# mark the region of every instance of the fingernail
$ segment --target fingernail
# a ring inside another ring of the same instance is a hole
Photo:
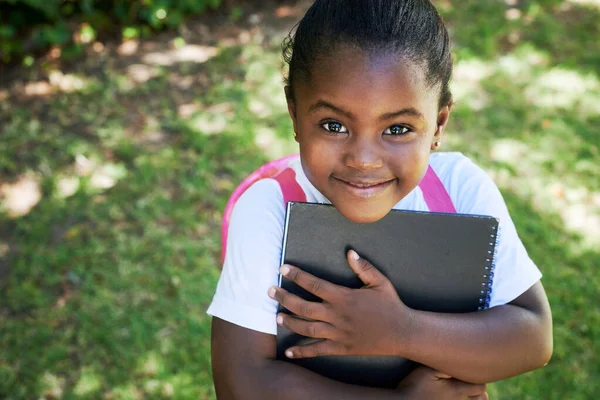
[[[287,350],[285,353],[285,355],[289,358],[293,358],[293,352],[291,350]]]
[[[283,323],[283,317],[280,315],[278,315],[276,319],[277,323],[277,324],[282,325]]]
[[[290,272],[290,268],[287,266],[285,265],[280,268],[280,273],[285,276]]]
[[[275,287],[271,287],[270,289],[269,287],[268,293],[269,297],[274,298],[276,293],[276,291]]]
[[[360,257],[356,251],[352,250],[350,252],[350,257],[355,260],[359,260]]]

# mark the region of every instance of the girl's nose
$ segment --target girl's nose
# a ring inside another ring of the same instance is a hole
[[[383,159],[377,147],[377,144],[370,143],[366,140],[355,139],[349,145],[349,147],[345,157],[345,165],[351,168],[362,171],[367,171],[377,169],[383,167]]]

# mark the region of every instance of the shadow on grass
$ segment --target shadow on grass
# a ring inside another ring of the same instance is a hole
[[[3,139],[0,145],[0,181],[5,194],[24,176],[33,176],[42,198],[21,216],[2,215],[0,245],[2,276],[0,299],[0,397],[9,399],[48,398],[213,398],[209,344],[209,320],[205,312],[218,280],[219,232],[222,210],[235,185],[268,159],[293,150],[289,119],[280,103],[283,99],[278,48],[270,39],[283,36],[285,22],[295,18],[293,6],[279,19],[276,6],[270,3],[243,16],[255,22],[239,21],[198,21],[198,31],[213,35],[212,39],[192,35],[181,49],[168,44],[174,37],[163,36],[153,43],[137,43],[137,51],[120,64],[116,49],[61,70],[35,72],[41,75],[11,88],[0,109]],[[263,30],[258,23],[275,17],[281,27]],[[167,54],[173,59],[155,58]]]
[[[156,131],[175,117],[186,121],[197,130],[209,134],[217,134],[228,129],[232,119],[253,117],[282,137],[289,135],[280,131],[289,127],[278,122],[280,115],[273,115],[273,110],[280,109],[283,97],[281,63],[277,50],[280,42],[303,9],[296,2],[274,1],[258,4],[250,3],[247,8],[234,12],[222,10],[193,21],[180,29],[183,39],[171,31],[148,39],[102,44],[96,51],[92,45],[81,62],[63,62],[50,56],[41,60],[34,69],[11,74],[15,79],[10,82],[4,80],[0,90],[0,123],[3,139],[0,145],[0,182],[13,181],[26,170],[49,175],[73,166],[78,155],[119,161],[120,148],[127,152],[168,138]]]
[[[102,193],[82,189],[69,199],[47,198],[28,215],[18,220],[15,234],[22,246],[0,294],[1,343],[0,397],[12,399],[52,396],[63,398],[97,398],[105,394],[111,398],[125,398],[132,395],[184,398],[208,398],[213,397],[209,357],[210,324],[205,312],[213,293],[218,273],[220,215],[232,187],[222,181],[237,181],[266,159],[259,149],[235,135],[225,134],[192,139],[192,132],[178,131],[183,139],[178,145],[165,147],[151,155],[135,157],[136,169],[111,189]]]

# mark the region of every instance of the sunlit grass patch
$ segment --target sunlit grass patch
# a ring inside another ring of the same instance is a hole
[[[598,146],[593,139],[594,119],[600,112],[595,106],[600,103],[600,94],[597,78],[593,75],[565,69],[545,67],[544,56],[533,51],[528,46],[517,50],[515,55],[502,56],[496,61],[465,60],[458,63],[454,84],[457,94],[453,123],[459,127],[448,135],[450,144],[484,163],[498,184],[528,199],[540,211],[550,210],[560,215],[567,229],[582,234],[588,247],[595,248],[600,240],[600,208],[595,200],[600,192],[597,178],[600,174]]]
[[[99,374],[92,371],[84,369],[81,374],[73,390],[74,395],[83,397],[92,395],[99,390],[102,386],[102,381]]]
[[[584,75],[572,70],[560,69],[551,69],[546,72],[538,76],[534,81],[529,84],[525,94],[530,104],[542,109],[549,109],[559,112],[565,109],[569,109],[576,115],[584,119],[593,116],[600,115],[600,82],[597,76],[589,73]]]

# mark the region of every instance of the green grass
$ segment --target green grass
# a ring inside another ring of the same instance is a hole
[[[94,56],[64,70],[81,78],[84,84],[73,92],[59,92],[43,97],[25,97],[16,93],[0,103],[0,182],[14,182],[25,176],[33,177],[43,194],[40,202],[26,216],[10,217],[6,208],[0,216],[0,399],[213,399],[210,365],[210,322],[205,313],[218,280],[219,233],[222,211],[231,191],[248,173],[268,159],[294,151],[279,72],[278,43],[283,31],[275,30],[250,37],[249,43],[214,40],[219,54],[204,63],[180,62],[165,66],[150,66],[154,77],[140,83],[133,82],[115,54],[101,62]],[[600,311],[598,289],[599,239],[590,223],[599,212],[600,175],[597,130],[600,120],[600,63],[597,43],[599,8],[553,0],[522,2],[520,18],[506,21],[504,1],[438,1],[456,41],[457,74],[455,86],[456,101],[445,148],[466,153],[487,169],[501,187],[523,242],[545,275],[544,282],[554,312],[555,350],[551,363],[543,369],[489,386],[492,399],[592,399],[600,389]],[[47,73],[41,64],[26,73],[33,79]],[[73,194],[61,190],[66,181],[77,186]],[[108,177],[110,185],[97,184]]]

